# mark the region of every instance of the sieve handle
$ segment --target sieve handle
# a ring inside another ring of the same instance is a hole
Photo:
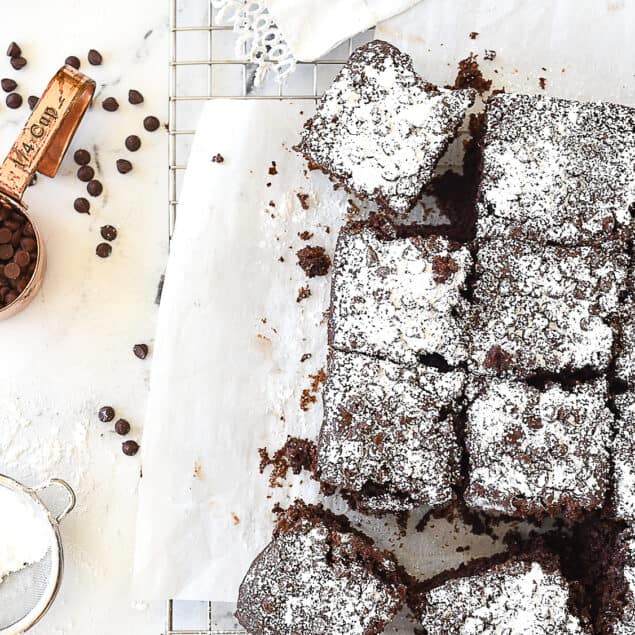
[[[72,487],[64,480],[56,478],[50,478],[48,481],[34,489],[35,493],[56,485],[61,487],[65,490],[68,497],[68,502],[64,510],[55,517],[57,523],[61,522],[74,508],[76,504],[76,495]]]

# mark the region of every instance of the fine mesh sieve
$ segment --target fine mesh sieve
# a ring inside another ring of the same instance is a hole
[[[74,508],[76,500],[73,490],[66,482],[60,479],[51,479],[36,488],[29,488],[10,478],[0,474],[0,501],[13,501],[17,504],[14,509],[22,512],[19,519],[11,517],[11,510],[0,508],[0,523],[20,522],[19,531],[23,533],[27,542],[32,538],[35,524],[36,535],[39,531],[37,548],[30,551],[38,559],[27,566],[14,567],[19,570],[7,574],[0,582],[0,635],[16,635],[24,632],[38,622],[50,607],[54,600],[60,587],[63,570],[63,551],[58,524]],[[63,489],[67,500],[64,510],[57,515],[53,515],[41,500],[40,495],[43,491],[56,486]],[[23,522],[33,523],[32,527],[22,527]],[[0,561],[0,575],[4,565]],[[26,544],[27,554],[30,545]]]

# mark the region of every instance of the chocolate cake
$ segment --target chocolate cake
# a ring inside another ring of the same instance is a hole
[[[318,506],[308,505],[298,501],[288,510],[280,511],[272,540],[253,562],[240,587],[236,617],[241,624],[251,635],[375,635],[381,633],[403,604],[406,592],[402,579],[403,573],[390,553],[376,549],[370,538],[351,528],[345,516],[336,516]]]
[[[386,239],[373,228],[352,224],[342,229],[336,246],[331,296],[331,312],[329,326],[329,342],[337,351],[358,352],[414,367],[419,363],[440,367],[455,366],[467,359],[467,340],[462,316],[467,312],[467,303],[462,295],[472,259],[467,249],[440,237],[423,238],[419,237]]]
[[[354,353],[331,351],[327,382],[323,393],[325,414],[318,445],[318,472],[321,481],[344,490],[357,508],[371,512],[397,512],[409,510],[419,505],[439,506],[449,503],[453,497],[453,486],[458,478],[459,448],[455,437],[451,412],[457,410],[457,402],[462,393],[464,375],[461,371],[445,372],[422,366],[416,369],[406,369],[389,362]]]
[[[469,460],[469,475],[465,498],[467,505],[475,509],[518,517],[542,518],[559,514],[571,519],[579,518],[585,512],[602,507],[607,493],[609,478],[609,453],[613,415],[606,405],[606,383],[603,379],[581,384],[567,390],[556,384],[550,384],[542,391],[524,383],[490,377],[476,382],[467,389],[472,400],[467,410],[465,442]]]
[[[635,523],[635,394],[629,392],[615,397],[615,403],[619,412],[619,417],[616,423],[616,432],[612,447],[613,457],[613,504],[615,516],[630,523]]]
[[[617,240],[594,246],[561,247],[544,244],[497,239],[486,242],[478,251],[471,323],[472,369],[478,373],[510,373],[524,377],[540,372],[559,373],[588,367],[595,371],[605,371],[612,356],[613,334],[609,321],[617,311],[620,294],[626,278],[628,259],[626,252]]]
[[[426,82],[414,71],[411,58],[386,42],[377,40],[358,47],[318,103],[316,114],[306,123],[298,149],[313,167],[320,169],[335,181],[360,198],[374,200],[381,209],[396,216],[407,214],[432,176],[433,169],[455,135],[468,109],[474,103],[475,91],[439,89]]]
[[[623,304],[619,313],[616,331],[616,339],[618,343],[615,364],[615,372],[618,378],[624,382],[629,386],[631,390],[635,390],[635,303],[633,300],[632,290],[630,290],[629,299]]]
[[[578,615],[568,583],[560,572],[557,558],[540,548],[523,555],[479,559],[439,575],[424,584],[415,597],[414,604],[416,613],[426,635],[480,635],[484,634],[525,635],[576,635],[590,632],[585,617]]]
[[[479,195],[477,236],[482,239],[514,237],[571,246],[605,240],[625,231],[627,235],[633,218],[629,210],[635,199],[635,108],[608,103],[584,103],[549,97],[512,94],[499,94],[488,102],[487,109],[487,130],[483,143],[482,178]]]

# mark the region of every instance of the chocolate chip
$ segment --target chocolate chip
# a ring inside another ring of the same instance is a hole
[[[106,423],[110,422],[114,419],[115,415],[115,409],[110,406],[105,406],[100,409],[98,413],[98,417],[100,421]]]
[[[75,198],[74,204],[74,208],[78,213],[85,214],[89,214],[90,207],[90,203],[87,199],[83,197]]]
[[[148,353],[148,346],[145,344],[135,344],[133,347],[133,352],[136,357],[143,360],[147,357]]]
[[[102,238],[108,241],[114,241],[117,237],[117,230],[114,226],[110,225],[106,225],[102,227],[100,231]]]
[[[128,421],[124,419],[118,419],[114,427],[116,433],[122,436],[126,436],[130,431],[131,427]]]
[[[107,97],[102,103],[103,109],[109,112],[115,112],[119,107],[117,100],[113,97]]]
[[[122,450],[124,454],[128,456],[132,456],[136,455],[139,449],[138,443],[132,440],[128,440],[122,443]]]
[[[138,91],[134,89],[130,89],[128,93],[128,99],[130,104],[137,105],[143,103],[144,99],[143,95]]]
[[[89,163],[91,158],[90,154],[87,150],[83,149],[78,149],[74,154],[74,160],[76,164],[81,165],[85,165]]]
[[[84,182],[88,182],[92,180],[95,174],[94,169],[89,165],[82,165],[77,172],[77,177],[80,181]]]
[[[15,109],[20,108],[23,102],[23,97],[19,94],[14,92],[7,95],[6,100],[6,104],[8,108]]]
[[[132,166],[131,162],[125,159],[118,159],[116,162],[116,166],[119,173],[124,174],[128,173],[132,170]]]
[[[68,56],[65,61],[65,64],[70,66],[76,69],[77,71],[80,67],[80,61],[78,57],[74,56]]]
[[[157,117],[153,116],[147,116],[143,121],[143,125],[146,130],[151,132],[156,131],[160,127],[160,123]]]
[[[3,91],[8,93],[12,92],[16,89],[18,84],[15,80],[8,78],[4,78],[0,80],[0,83]]]
[[[132,152],[136,152],[141,146],[141,142],[140,138],[136,135],[129,135],[125,140],[125,145],[128,150]]]
[[[8,261],[13,257],[14,251],[13,247],[10,243],[0,244],[0,260]]]
[[[21,70],[27,64],[27,60],[23,57],[19,56],[21,57],[15,57],[11,58],[10,63],[12,67],[16,70]]]
[[[0,244],[9,243],[11,240],[12,235],[12,231],[9,229],[5,227],[1,227],[0,230]]]
[[[102,258],[106,258],[110,256],[112,252],[112,246],[107,243],[100,243],[96,248],[96,255]]]
[[[30,109],[33,110],[37,105],[40,99],[36,96],[30,95],[27,99],[28,104]]]
[[[100,195],[103,191],[103,187],[102,183],[98,180],[91,180],[87,185],[87,191],[91,196],[96,197]]]
[[[103,61],[103,57],[98,51],[94,49],[90,49],[88,53],[88,60],[90,64],[96,66],[101,65]]]
[[[14,257],[14,261],[20,268],[24,269],[29,265],[31,258],[30,254],[23,250],[21,250],[16,252]]]
[[[13,58],[20,56],[22,51],[21,52],[21,47],[15,42],[11,42],[8,48],[6,53],[8,57]]]
[[[4,276],[10,280],[17,280],[20,276],[22,272],[20,266],[14,262],[11,262],[4,266]]]

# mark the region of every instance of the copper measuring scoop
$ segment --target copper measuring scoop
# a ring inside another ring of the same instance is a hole
[[[46,263],[46,256],[44,243],[36,224],[27,212],[27,207],[21,199],[36,171],[51,178],[55,176],[76,130],[92,99],[96,82],[69,66],[63,66],[49,83],[23,129],[0,167],[0,218],[10,226],[5,228],[3,240],[5,246],[11,245],[11,249],[20,249],[22,260],[26,259],[24,245],[31,247],[29,257],[31,261],[21,269],[19,262],[12,261],[2,266],[0,278],[0,292],[4,293],[2,305],[7,297],[13,299],[0,308],[0,320],[9,318],[24,309],[32,300],[40,288],[43,280]],[[6,241],[7,229],[11,231],[11,226],[16,228],[9,242]],[[12,265],[7,275],[6,268],[8,264]],[[25,243],[26,238],[36,242]],[[27,282],[25,277],[30,274]]]

